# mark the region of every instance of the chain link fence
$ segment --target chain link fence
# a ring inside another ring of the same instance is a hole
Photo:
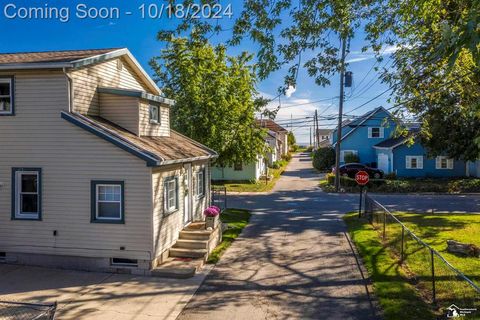
[[[364,211],[360,211],[360,215],[367,219],[379,233],[385,245],[391,249],[397,258],[398,263],[403,267],[411,283],[417,287],[425,300],[429,301],[443,309],[453,305],[462,308],[475,308],[479,311],[475,314],[479,317],[480,307],[480,288],[472,281],[454,267],[440,254],[417,236],[387,209],[365,193],[364,198]]]
[[[214,205],[219,207],[222,211],[226,209],[227,209],[227,190],[225,186],[220,186],[212,185],[211,190],[212,194],[211,195],[211,205]]]
[[[10,301],[4,301],[0,300],[0,320],[55,320],[56,304],[38,304],[26,303]]]

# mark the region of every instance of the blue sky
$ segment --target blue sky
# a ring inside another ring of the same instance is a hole
[[[0,29],[3,30],[0,45],[0,52],[9,52],[122,47],[128,47],[149,73],[152,73],[147,62],[163,48],[163,44],[156,40],[156,34],[160,29],[176,24],[178,20],[166,18],[157,19],[142,17],[140,6],[145,3],[145,11],[153,3],[159,10],[163,1],[127,1],[123,0],[67,1],[54,0],[48,1],[31,1],[0,0]],[[288,128],[290,117],[296,118],[311,117],[316,109],[323,116],[336,114],[338,109],[339,75],[332,76],[332,85],[324,88],[318,86],[308,76],[305,71],[301,70],[298,77],[298,84],[296,90],[289,98],[285,97],[280,98],[282,107],[277,117],[278,122]],[[364,44],[364,36],[360,31],[351,42],[350,51],[346,61],[351,61],[348,70],[354,73],[354,91],[346,89],[345,113],[350,114],[349,110],[353,109],[385,90],[388,86],[377,81],[378,75],[372,68],[373,64],[382,66],[389,63],[389,55],[395,48],[386,48],[385,53],[385,60],[378,65],[372,54],[359,52]],[[22,19],[15,15],[21,14],[21,7],[59,8],[68,7],[70,18],[68,22],[62,22],[57,19]],[[79,14],[83,14],[86,8],[98,8],[103,7],[118,8],[120,16],[117,20],[115,8],[111,19],[89,18],[81,19],[76,17],[78,4],[84,4]],[[259,91],[267,97],[275,97],[277,89],[283,82],[284,70],[280,70],[259,84]],[[299,143],[309,143],[309,123],[300,123],[301,120],[296,120],[293,129]],[[233,16],[229,18],[225,17],[219,22],[225,25],[231,24],[241,11],[241,1],[222,1],[225,6],[231,3]],[[355,111],[351,114],[361,114],[380,105],[387,106],[387,94]],[[247,41],[230,51],[233,55],[242,50],[248,50],[254,53],[257,48],[254,43]],[[229,36],[227,32],[211,39],[215,44],[223,41]],[[335,120],[329,121],[322,119],[320,123],[321,127],[334,127]],[[271,102],[270,107],[277,107],[278,99]],[[321,102],[310,103],[321,99]],[[13,17],[8,18],[6,14]]]

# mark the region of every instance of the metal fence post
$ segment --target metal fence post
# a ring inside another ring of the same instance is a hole
[[[386,220],[387,214],[384,210],[383,228],[383,238],[385,241],[386,231]]]
[[[434,253],[432,249],[430,249],[431,257],[431,263],[432,281],[432,300],[433,304],[436,304],[436,294],[435,279],[435,275],[434,258]]]
[[[402,224],[402,228],[401,243],[401,258],[400,263],[402,264],[404,260],[404,237],[405,229],[403,225]]]

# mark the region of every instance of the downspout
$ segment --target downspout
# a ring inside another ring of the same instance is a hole
[[[72,112],[73,100],[73,79],[69,76],[65,67],[63,67],[63,72],[65,75],[67,79],[68,87],[68,112],[70,113]]]

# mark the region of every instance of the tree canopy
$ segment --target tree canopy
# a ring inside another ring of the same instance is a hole
[[[250,62],[251,55],[244,53],[234,57],[226,55],[226,49],[223,45],[213,46],[200,39],[171,38],[166,49],[162,51],[160,55],[151,60],[151,65],[156,74],[158,83],[168,97],[175,99],[176,103],[171,110],[172,128],[196,140],[217,151],[220,155],[216,162],[221,166],[225,166],[240,162],[248,163],[257,160],[257,156],[265,150],[264,130],[258,127],[255,121],[255,112],[259,110],[260,106],[255,100],[257,93],[255,85],[257,80],[254,68]]]
[[[455,158],[474,159],[480,157],[478,145],[473,145],[473,141],[480,138],[478,130],[480,109],[478,103],[479,85],[480,37],[480,0],[305,0],[243,0],[243,10],[235,21],[228,44],[233,46],[241,44],[246,37],[260,45],[256,55],[259,79],[264,79],[276,70],[287,67],[284,89],[295,84],[299,68],[305,68],[318,85],[329,85],[330,77],[341,68],[339,58],[340,38],[354,36],[362,28],[366,39],[364,50],[374,50],[379,60],[386,45],[395,48],[393,68],[384,71],[382,78],[391,87],[393,110],[411,112],[423,122],[422,139],[432,153],[446,152]],[[224,35],[221,24],[214,20],[186,19],[173,30],[163,30],[159,34],[160,39],[166,39],[172,34],[192,31],[200,37],[210,36],[215,33]],[[219,0],[203,1],[212,4]],[[189,4],[191,0],[180,1]]]

